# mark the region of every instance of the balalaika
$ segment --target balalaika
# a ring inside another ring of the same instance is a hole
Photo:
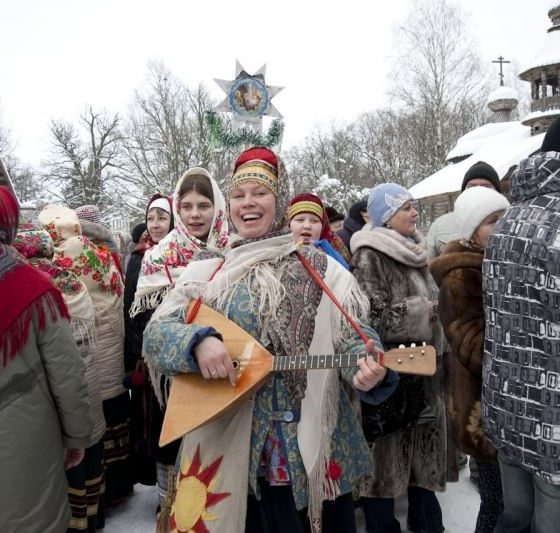
[[[218,312],[202,304],[193,323],[211,327],[220,332],[237,373],[237,382],[235,387],[231,386],[228,379],[206,379],[197,373],[176,375],[173,380],[160,439],[160,446],[166,445],[206,423],[219,417],[235,406],[242,400],[256,391],[264,382],[271,372],[352,367],[357,365],[358,359],[364,357],[365,353],[357,354],[302,355],[274,357],[250,335],[236,324]],[[400,373],[408,373],[420,375],[433,375],[436,370],[436,355],[434,347],[423,344],[419,346],[413,344],[409,347],[402,346],[384,353],[384,366]]]

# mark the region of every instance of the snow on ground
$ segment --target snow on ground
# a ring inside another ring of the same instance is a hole
[[[474,485],[469,481],[468,467],[461,471],[459,483],[448,483],[446,492],[437,495],[442,507],[443,517],[446,533],[468,533],[473,532],[480,503],[479,495]],[[136,485],[134,495],[117,508],[108,512],[104,533],[155,533],[155,513],[157,505],[157,499],[154,487]],[[404,533],[409,531],[406,527],[406,499],[400,498],[396,504],[397,515]],[[362,512],[359,508],[356,512],[359,533],[365,533],[365,524]]]

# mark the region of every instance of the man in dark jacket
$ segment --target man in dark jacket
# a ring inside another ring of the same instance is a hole
[[[558,531],[560,520],[560,204],[560,118],[546,134],[541,152],[521,162],[511,179],[511,193],[515,203],[497,224],[487,246],[483,269],[484,302],[487,321],[484,352],[482,405],[484,423],[489,436],[498,449],[504,498],[504,511],[495,531],[501,533]]]
[[[337,232],[337,234],[342,240],[349,251],[350,248],[350,241],[353,234],[357,231],[361,230],[364,225],[369,221],[369,217],[367,214],[367,199],[363,199],[355,203],[350,207],[348,215],[344,220],[342,229]]]

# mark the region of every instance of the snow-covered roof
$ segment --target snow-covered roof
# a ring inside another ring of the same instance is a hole
[[[500,177],[504,176],[511,167],[539,149],[542,144],[544,133],[534,136],[530,136],[530,128],[517,122],[502,123],[502,131],[485,137],[478,145],[477,149],[467,158],[456,164],[450,164],[412,187],[409,192],[417,199],[439,194],[455,192],[460,190],[465,173],[472,165],[479,161],[484,161],[493,166]],[[488,124],[466,135],[462,139],[488,126],[498,126],[498,124]],[[496,130],[500,128],[489,128]]]
[[[522,122],[525,122],[539,118],[560,115],[560,109],[548,109],[550,110],[540,111],[541,110],[528,113],[523,119]]]
[[[510,141],[530,135],[530,131],[526,126],[522,126],[520,122],[515,122],[510,121],[506,122],[490,123],[475,129],[459,138],[456,145],[447,155],[446,160],[450,161],[456,158],[468,156],[474,153],[487,143],[488,139],[499,136],[504,141]]]
[[[540,50],[531,62],[524,66],[520,72],[519,77],[521,77],[527,72],[535,68],[546,66],[558,63],[560,63],[560,30],[555,30],[547,33],[542,46]]]
[[[492,92],[489,96],[487,101],[488,103],[500,100],[518,100],[519,96],[517,91],[512,88],[504,86],[500,86],[499,88]]]

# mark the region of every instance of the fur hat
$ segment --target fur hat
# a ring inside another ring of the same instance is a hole
[[[461,238],[467,241],[471,240],[475,232],[485,218],[495,212],[507,209],[510,205],[509,201],[500,193],[487,187],[476,186],[467,189],[459,195],[455,203],[454,211]]]
[[[381,227],[385,225],[405,203],[414,199],[409,191],[400,185],[395,183],[385,183],[376,186],[371,189],[367,205],[367,211],[372,223],[373,227]]]
[[[364,225],[365,223],[361,213],[367,211],[367,207],[368,199],[362,199],[351,206],[348,213],[348,217],[359,224]]]
[[[476,179],[484,179],[490,181],[497,192],[501,193],[500,179],[495,169],[490,165],[483,161],[479,161],[470,167],[466,173],[463,180],[461,190],[464,191],[469,181]]]
[[[547,130],[541,148],[541,152],[549,152],[551,151],[560,152],[560,117],[554,120]]]
[[[134,226],[134,227],[131,232],[132,241],[137,244],[138,244],[143,234],[147,229],[147,227],[146,223],[142,222]]]
[[[98,207],[94,205],[84,205],[75,209],[76,214],[80,220],[86,220],[97,224],[101,224],[101,215],[100,211]]]
[[[334,207],[330,206],[326,206],[325,209],[329,222],[330,223],[331,223],[344,220],[344,215],[336,210]]]

